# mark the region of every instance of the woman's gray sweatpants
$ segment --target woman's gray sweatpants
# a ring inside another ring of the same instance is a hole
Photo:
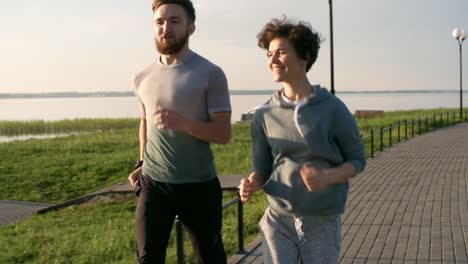
[[[262,237],[263,255],[265,264],[293,264],[297,263],[310,264],[333,264],[338,263],[340,251],[340,233],[341,225],[339,215],[335,216],[311,216],[295,217],[291,215],[280,215],[276,213],[268,207],[259,224],[260,233]]]

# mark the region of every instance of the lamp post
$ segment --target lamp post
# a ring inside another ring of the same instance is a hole
[[[467,38],[467,35],[464,34],[464,30],[459,28],[455,28],[452,32],[452,36],[456,39],[459,45],[459,55],[460,53],[459,59],[460,79],[460,119],[464,118],[463,117],[463,101],[462,82],[462,45],[463,41]]]
[[[331,69],[331,93],[334,94],[335,94],[334,82],[334,55],[333,36],[333,17],[332,0],[329,0],[329,8],[330,16],[329,14],[330,22],[330,49]]]

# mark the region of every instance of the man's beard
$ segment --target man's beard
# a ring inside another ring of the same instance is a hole
[[[155,37],[155,41],[157,49],[160,54],[167,55],[177,54],[184,46],[187,43],[189,36],[188,30],[185,35],[179,39],[177,39],[174,37],[173,41],[169,40],[170,41],[162,41],[157,37]]]

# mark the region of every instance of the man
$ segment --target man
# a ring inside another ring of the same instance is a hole
[[[221,237],[222,193],[216,174],[210,143],[226,144],[230,140],[231,132],[230,118],[231,110],[226,77],[220,68],[189,49],[189,38],[195,30],[195,11],[191,0],[154,0],[153,5],[155,38],[156,46],[160,54],[159,59],[136,75],[134,82],[136,96],[138,97],[142,114],[139,133],[140,145],[140,160],[135,171],[130,174],[128,178],[133,187],[140,189],[136,213],[137,247],[138,263],[164,263],[167,245],[175,216],[187,227],[192,239],[195,251],[202,263],[226,263],[226,258]]]
[[[249,202],[254,192],[262,188],[267,195],[269,206],[259,224],[265,264],[314,263],[338,263],[340,250],[340,216],[344,211],[348,190],[348,180],[364,169],[366,162],[364,148],[355,119],[340,100],[318,85],[311,85],[307,73],[316,61],[321,42],[319,34],[315,32],[309,24],[304,22],[295,23],[284,18],[271,20],[258,35],[258,45],[267,51],[268,60],[267,64],[275,82],[283,83],[283,88],[273,94],[269,102],[256,111],[251,125],[253,145],[253,171],[247,179],[243,179],[239,185],[242,202]]]

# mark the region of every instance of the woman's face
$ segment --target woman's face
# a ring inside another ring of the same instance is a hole
[[[269,57],[268,64],[273,76],[274,82],[284,82],[289,83],[299,79],[303,77],[306,73],[306,67],[307,61],[303,59],[299,58],[295,50],[291,41],[285,38],[275,38],[270,42],[268,51],[267,56]]]

